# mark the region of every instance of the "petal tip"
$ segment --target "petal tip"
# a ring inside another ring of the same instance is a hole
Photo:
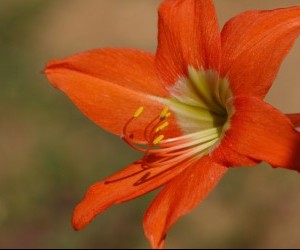
[[[58,72],[55,72],[56,68],[57,69],[62,65],[61,62],[60,62],[56,60],[52,60],[47,63],[45,67],[42,71],[42,72],[47,78],[52,85],[53,87],[58,88],[57,80],[56,82],[54,79],[54,74]]]
[[[52,69],[57,67],[57,65],[59,65],[58,61],[54,60],[50,60],[52,61],[47,62],[45,67],[43,71],[45,74],[49,73],[53,70]]]
[[[60,86],[65,85],[65,81],[64,79],[68,78],[68,73],[72,72],[72,71],[76,72],[77,70],[75,67],[70,64],[69,64],[67,60],[50,60],[46,65],[43,71],[49,81],[52,85],[54,87],[58,89],[60,89]]]
[[[84,217],[82,209],[80,209],[79,204],[75,209],[73,214],[71,223],[74,230],[77,231],[78,231],[84,228],[90,223],[91,219],[90,219],[85,215]]]
[[[152,249],[164,249],[165,247],[165,241],[166,235],[159,239],[158,239],[153,235],[147,235],[146,233],[146,237],[148,240]]]

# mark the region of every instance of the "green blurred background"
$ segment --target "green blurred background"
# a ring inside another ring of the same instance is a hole
[[[74,206],[79,202],[89,185],[116,171],[139,157],[118,138],[103,131],[83,116],[67,98],[49,84],[42,72],[47,61],[56,58],[62,58],[74,53],[94,48],[107,47],[128,47],[151,51],[155,51],[157,30],[157,7],[160,1],[152,0],[0,0],[0,248],[149,248],[148,243],[144,237],[142,229],[142,215],[156,192],[130,202],[113,207],[94,220],[84,231],[76,232],[71,228],[70,221]],[[295,172],[278,169],[274,170],[266,165],[262,164],[255,168],[232,169],[206,200],[191,213],[180,220],[168,234],[167,247],[177,248],[300,248],[300,175]],[[300,62],[300,42],[299,40],[284,62],[275,84],[266,100],[285,112],[296,112],[300,110]],[[223,0],[215,2],[221,26],[231,17],[242,11],[250,9],[269,9],[300,4],[300,0],[276,0],[260,1]]]

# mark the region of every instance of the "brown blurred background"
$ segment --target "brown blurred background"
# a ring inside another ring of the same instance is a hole
[[[41,72],[49,59],[62,58],[74,53],[94,48],[107,47],[130,47],[154,52],[156,47],[158,0],[0,0],[0,248],[149,248],[148,243],[144,237],[142,229],[142,216],[154,196],[154,193],[124,204],[113,207],[95,219],[91,225],[82,231],[76,232],[71,228],[70,219],[74,206],[79,202],[89,185],[118,170],[139,156],[130,149],[118,138],[103,131],[83,116],[63,94],[51,87]],[[255,168],[232,169],[211,194],[198,208],[180,220],[168,234],[167,247],[174,248],[300,248],[300,175],[295,172],[278,169],[274,170],[266,165],[262,164]],[[284,62],[274,86],[266,100],[285,112],[300,112],[300,39]],[[231,17],[245,10],[252,9],[269,9],[300,4],[299,0],[272,0],[264,1],[220,0],[215,2],[221,26]]]

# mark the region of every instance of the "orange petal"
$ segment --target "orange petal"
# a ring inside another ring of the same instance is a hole
[[[61,69],[67,69],[90,76],[136,91],[156,96],[168,96],[168,92],[163,87],[156,75],[156,70],[154,64],[154,56],[150,53],[132,49],[97,49],[77,54],[62,60],[55,60],[48,63],[46,70],[46,75]],[[53,82],[54,86],[58,87],[60,86]]]
[[[215,160],[214,161],[224,166],[229,167],[239,167],[246,166],[248,167],[255,166],[262,161],[256,160],[246,155],[241,154],[237,152],[232,148],[231,148],[226,145],[230,145],[230,142],[226,136],[222,140],[222,144],[221,144],[211,153],[211,157]]]
[[[251,95],[263,98],[266,94],[271,86],[277,74],[282,61],[289,51],[300,32],[300,7],[291,7],[293,8],[279,9],[268,11],[250,11],[240,14],[229,21],[224,27],[221,34],[222,40],[222,64],[221,75],[228,78],[232,88],[234,95]]]
[[[167,84],[174,84],[180,76],[186,75],[188,66],[192,66],[197,69],[203,68],[208,69],[219,69],[220,57],[220,34],[217,23],[215,10],[211,0],[166,0],[160,5],[159,12],[159,27],[158,46],[156,58],[158,70],[163,81]]]
[[[227,168],[214,162],[208,157],[204,157],[197,163],[187,169],[165,186],[155,199],[147,211],[144,218],[144,227],[145,233],[153,248],[163,248],[164,244],[164,240],[167,232],[174,223],[182,216],[194,208],[201,200],[205,198],[208,194],[216,185],[227,170]]]
[[[173,167],[167,166],[156,168],[147,168],[140,163],[142,162],[137,162],[104,180],[96,183],[89,188],[85,196],[75,209],[72,222],[74,229],[79,230],[86,226],[95,216],[102,212],[110,206],[119,203],[124,202],[142,195],[155,189],[164,184],[176,176],[187,167],[191,164],[184,164]]]
[[[135,134],[137,140],[141,140],[144,129],[149,122],[160,113],[163,108],[161,104],[151,99],[150,96],[165,96],[167,94],[157,78],[155,73],[153,55],[133,50],[117,49],[107,49],[105,50],[96,50],[78,54],[66,59],[59,61],[53,61],[48,64],[45,72],[48,78],[53,85],[67,94],[77,107],[88,117],[98,125],[113,133],[120,135],[125,124],[132,116],[135,111],[141,106],[145,106],[145,112],[134,122],[130,128]],[[170,117],[171,127],[168,128],[169,134],[178,134],[175,123],[174,118]]]
[[[235,113],[231,119],[231,126],[222,141],[220,147],[226,148],[227,147],[241,154],[259,161],[265,161],[276,167],[288,168],[300,171],[300,134],[294,128],[292,124],[287,117],[273,107],[267,104],[258,98],[254,97],[238,97],[234,99]],[[231,156],[227,155],[228,161],[231,161]]]
[[[286,115],[293,124],[295,128],[299,130],[300,128],[300,114],[286,114]]]

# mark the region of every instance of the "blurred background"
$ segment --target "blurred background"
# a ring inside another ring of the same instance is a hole
[[[155,192],[130,202],[113,207],[99,216],[85,230],[78,232],[73,231],[70,222],[74,206],[80,201],[86,190],[91,184],[111,174],[136,159],[140,156],[124,144],[122,140],[103,131],[81,114],[67,98],[49,84],[42,72],[47,61],[56,58],[62,58],[77,52],[99,47],[130,47],[154,52],[156,47],[158,0],[0,0],[0,248],[149,248],[148,243],[144,237],[142,227],[143,214],[154,196]],[[254,168],[231,169],[207,199],[191,213],[181,219],[168,234],[167,247],[174,248],[300,248],[300,175],[295,172],[277,169],[275,170],[264,164]],[[300,112],[300,69],[300,39],[284,62],[277,79],[267,98],[268,102],[285,112]],[[215,1],[221,27],[231,17],[243,11],[251,9],[269,9],[300,4],[300,0],[245,1],[237,0]]]

